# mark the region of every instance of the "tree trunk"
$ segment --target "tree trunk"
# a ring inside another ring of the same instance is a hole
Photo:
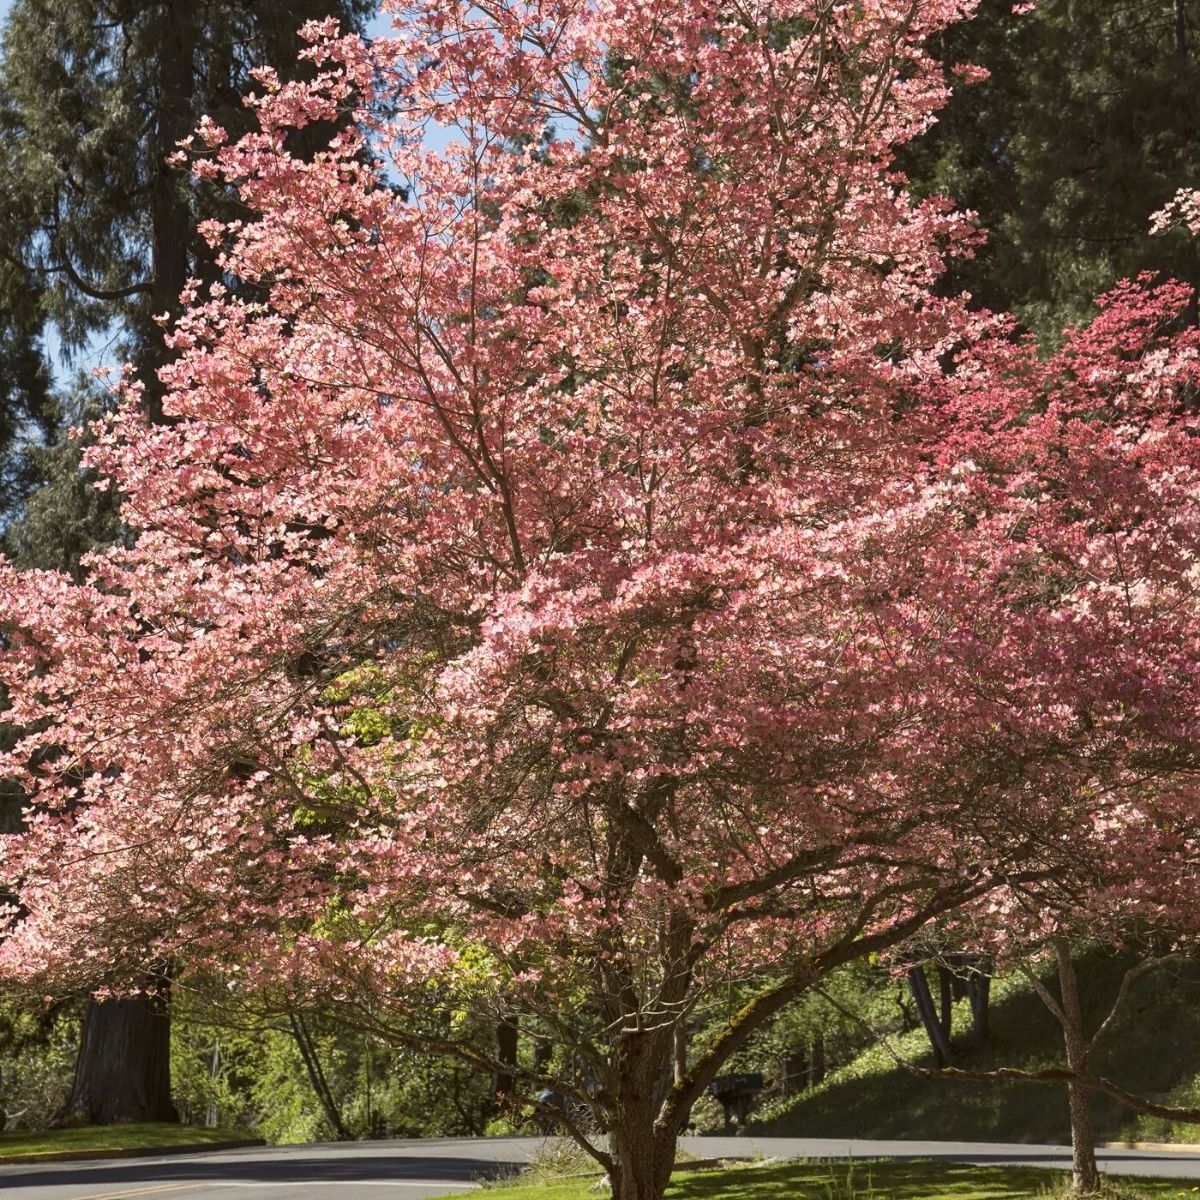
[[[784,1098],[788,1098],[805,1090],[809,1083],[810,1064],[805,1054],[801,1053],[793,1053],[784,1060],[782,1088]]]
[[[215,1097],[216,1084],[219,1076],[221,1062],[220,1053],[220,1042],[214,1042],[211,1052],[209,1066],[210,1085],[212,1089],[206,1108],[205,1119],[205,1128],[217,1128],[219,1124],[219,1113]]]
[[[150,302],[152,314],[179,313],[179,297],[189,275],[189,251],[193,221],[186,194],[183,172],[166,164],[166,157],[176,151],[178,142],[193,133],[196,71],[196,6],[192,0],[170,0],[163,8],[162,37],[158,59],[158,101],[153,139],[154,173],[151,197],[152,249]],[[166,360],[167,352],[161,338],[153,338],[139,351],[138,374],[146,389],[144,403],[152,421],[161,419],[162,388],[156,373]]]
[[[954,978],[948,967],[939,964],[938,968],[940,1013],[939,1024],[943,1041],[948,1050],[952,1032],[954,989]]]
[[[688,1033],[686,1019],[681,1016],[673,1031],[673,1080],[677,1084],[685,1079],[688,1068]],[[681,1135],[687,1130],[691,1117],[690,1107],[686,1112],[682,1113],[678,1122],[678,1130]]]
[[[676,1047],[673,1029],[659,1028],[651,1031],[639,1030],[618,1035],[612,1061],[615,1096],[610,1110],[609,1153],[613,1162],[610,1172],[613,1200],[661,1200],[668,1184],[674,1164],[678,1123],[659,1119],[663,1102],[673,1084]]]
[[[101,1002],[89,1001],[71,1093],[62,1111],[62,1119],[80,1119],[89,1124],[110,1124],[120,1122],[175,1122],[179,1119],[171,1098],[170,1075],[170,1030],[167,995],[162,981],[158,981],[161,990],[157,995],[142,994]]]
[[[312,1087],[324,1114],[337,1140],[353,1140],[353,1135],[345,1125],[321,1065],[316,1045],[301,1014],[290,1011],[289,1020],[292,1034],[298,1048]]]
[[[814,1086],[822,1082],[826,1074],[826,1060],[824,1039],[822,1033],[816,1033],[810,1045],[809,1068],[809,1085]]]
[[[1094,1134],[1089,1090],[1073,1083],[1068,1085],[1072,1147],[1072,1190],[1082,1194],[1092,1194],[1099,1191],[1100,1181],[1094,1146]]]
[[[518,1061],[519,1041],[519,1025],[516,1015],[501,1020],[497,1027],[497,1061],[513,1070],[497,1072],[494,1078],[493,1096],[496,1108],[502,1110],[513,1102],[516,1085],[515,1070]]]
[[[909,970],[908,975],[912,992],[920,1018],[928,1036],[937,1067],[945,1067],[949,1058],[949,1043],[943,1031],[933,1000],[924,968],[918,964]]]
[[[1082,1086],[1072,1083],[1068,1087],[1072,1148],[1072,1190],[1083,1195],[1099,1192],[1100,1181],[1096,1158],[1090,1092]],[[1067,1063],[1071,1070],[1083,1074],[1089,1073],[1090,1054],[1084,1035],[1077,977],[1068,941],[1057,937],[1055,944],[1062,1012],[1066,1019],[1062,1024]]]
[[[674,1164],[676,1141],[674,1130],[668,1134],[656,1133],[653,1124],[643,1124],[639,1122],[623,1122],[614,1126],[610,1135],[611,1152],[614,1162],[613,1172],[610,1178],[613,1200],[661,1200],[668,1185]]]
[[[98,1123],[126,1120],[178,1120],[169,1093],[169,1008],[167,1002],[137,996],[121,1000],[89,1003],[72,1092],[64,1112]],[[177,150],[177,142],[191,133],[194,120],[192,105],[195,79],[195,7],[190,0],[174,0],[165,7],[158,61],[158,106],[152,146],[156,161],[151,203],[153,229],[150,302],[152,313],[179,312],[179,295],[187,279],[191,218],[178,169],[166,166],[165,157]],[[141,349],[138,374],[145,386],[146,410],[153,420],[161,416],[161,387],[156,374],[165,359],[160,337]],[[156,1116],[129,1116],[144,1109]]]
[[[968,978],[968,992],[972,1015],[972,1041],[976,1049],[982,1049],[986,1043],[989,1033],[990,965],[981,960],[977,968],[972,970]]]

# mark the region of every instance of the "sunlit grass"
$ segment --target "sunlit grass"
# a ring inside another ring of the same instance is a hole
[[[667,1200],[1013,1200],[1038,1197],[1051,1200],[1064,1194],[1068,1178],[1062,1173],[1041,1168],[984,1166],[935,1162],[754,1163],[722,1170],[677,1171],[667,1194]],[[1177,1180],[1113,1179],[1106,1187],[1106,1200],[1197,1200],[1191,1184]],[[502,1185],[499,1195],[505,1200],[595,1200],[594,1178],[528,1185]]]
[[[246,1140],[246,1134],[223,1130],[173,1124],[116,1124],[118,1125],[70,1127],[37,1133],[0,1133],[0,1161],[31,1154],[166,1148],[227,1142],[233,1140]]]

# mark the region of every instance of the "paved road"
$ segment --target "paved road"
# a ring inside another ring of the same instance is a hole
[[[163,1158],[0,1166],[0,1192],[14,1200],[228,1200],[384,1200],[423,1200],[475,1190],[478,1179],[520,1166],[544,1141],[539,1138],[441,1139],[262,1148]],[[846,1159],[888,1157],[1060,1167],[1070,1164],[1067,1147],[976,1143],[873,1141],[736,1137],[683,1139],[685,1148],[706,1158],[750,1155]],[[1100,1151],[1104,1172],[1200,1179],[1200,1153],[1112,1151]]]

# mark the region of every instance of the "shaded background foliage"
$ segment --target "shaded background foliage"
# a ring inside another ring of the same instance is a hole
[[[990,240],[974,261],[953,263],[945,287],[970,290],[982,304],[999,311],[1013,311],[1042,336],[1052,341],[1064,325],[1086,317],[1096,297],[1119,279],[1150,269],[1200,284],[1200,250],[1185,233],[1151,238],[1148,220],[1179,188],[1200,176],[1200,4],[1195,0],[1042,0],[1031,12],[1014,14],[1012,0],[982,0],[977,16],[942,33],[940,55],[947,64],[978,64],[992,72],[986,82],[960,87],[929,133],[904,151],[902,163],[919,193],[944,192],[975,213]]]

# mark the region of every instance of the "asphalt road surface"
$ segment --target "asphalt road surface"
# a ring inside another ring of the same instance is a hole
[[[518,1168],[545,1140],[540,1138],[501,1139],[438,1139],[261,1148],[170,1157],[0,1166],[0,1193],[12,1200],[254,1200],[412,1200],[472,1192],[481,1178]],[[748,1156],[859,1159],[891,1157],[1064,1168],[1070,1164],[1067,1147],[973,1143],[719,1137],[683,1139],[684,1147],[702,1157]],[[1200,1179],[1200,1153],[1101,1150],[1101,1169],[1107,1173]]]

